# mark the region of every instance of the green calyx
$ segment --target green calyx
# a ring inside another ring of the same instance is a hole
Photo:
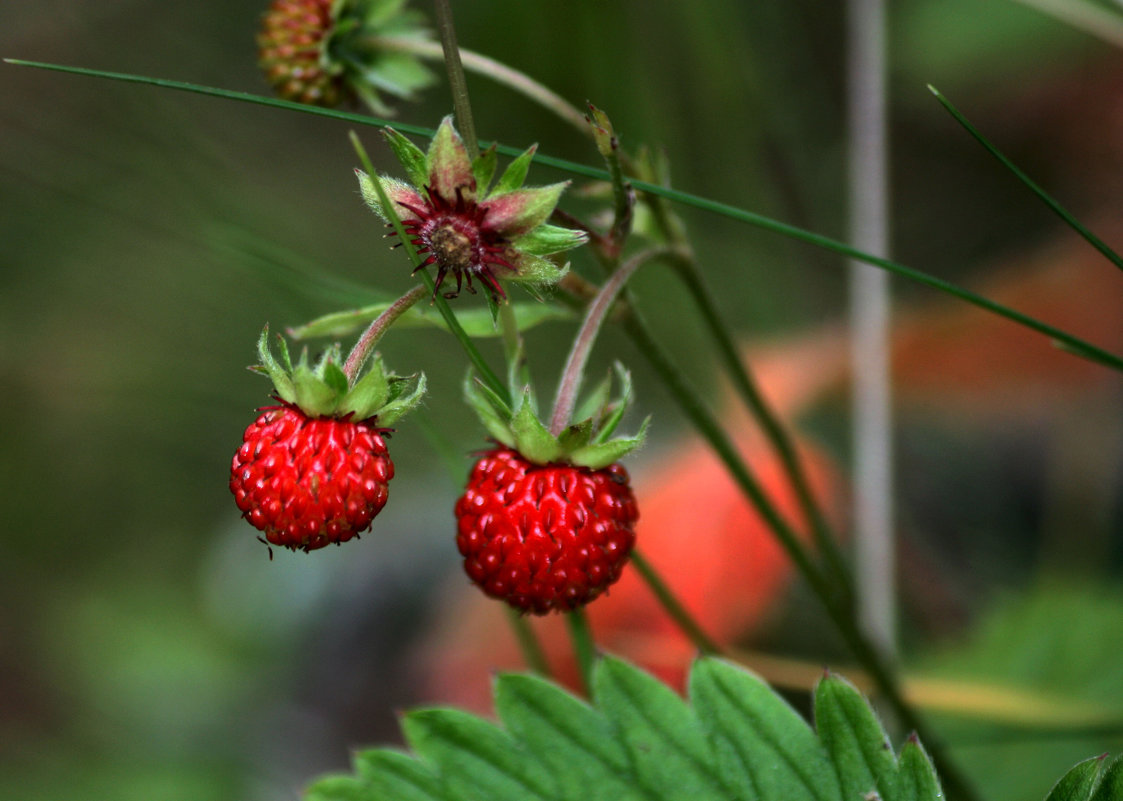
[[[563,277],[568,267],[549,258],[587,242],[587,233],[547,223],[569,182],[539,187],[523,186],[537,147],[532,146],[516,157],[496,180],[497,155],[493,146],[472,160],[449,115],[443,119],[425,152],[392,128],[382,129],[387,142],[404,168],[409,183],[385,175],[378,178],[397,218],[431,222],[438,227],[445,221],[456,220],[456,230],[478,248],[502,257],[473,266],[476,272],[493,273],[498,280],[524,283],[532,287],[554,284]],[[371,176],[359,171],[360,190],[368,206],[387,222],[392,222]],[[431,263],[441,264],[442,257],[422,235],[420,245],[428,250]]]
[[[614,463],[643,445],[650,418],[644,420],[638,433],[630,437],[611,438],[631,401],[631,374],[617,362],[615,372],[621,387],[619,394],[612,398],[612,375],[607,376],[584,400],[573,417],[577,419],[555,436],[539,419],[536,399],[530,386],[515,394],[516,400],[513,406],[470,373],[464,384],[465,398],[491,436],[500,443],[517,451],[526,459],[540,465],[563,463],[598,470]]]
[[[278,334],[280,359],[273,355],[267,325],[258,341],[259,364],[249,369],[267,375],[273,382],[276,395],[282,401],[297,407],[309,417],[325,417],[348,418],[358,421],[376,418],[379,425],[389,425],[408,413],[418,404],[426,389],[426,380],[423,373],[403,378],[387,372],[379,357],[372,358],[366,371],[352,383],[340,366],[342,362],[340,346],[336,344],[326,350],[314,364],[309,364],[307,349],[302,350],[299,360],[294,364],[290,357],[285,339]]]
[[[378,116],[393,116],[395,110],[382,101],[381,94],[408,100],[415,99],[416,93],[434,83],[434,75],[405,44],[411,41],[430,41],[431,37],[421,13],[403,8],[407,0],[335,0],[331,12],[334,23],[330,34],[323,44],[322,64],[331,73],[342,74],[350,89]]]

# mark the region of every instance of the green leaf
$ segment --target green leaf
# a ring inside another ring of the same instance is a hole
[[[355,761],[357,771],[366,784],[368,794],[363,797],[369,801],[439,801],[444,797],[442,785],[438,778],[420,762],[408,754],[388,749],[370,749],[357,754]]]
[[[637,782],[658,798],[709,799],[728,799],[732,793],[718,778],[716,760],[700,723],[693,712],[677,694],[656,679],[621,660],[609,657],[601,660],[594,670],[593,687],[597,705],[611,722],[617,726],[621,739],[631,758]]]
[[[405,170],[410,181],[415,187],[423,187],[428,181],[428,171],[427,158],[424,152],[396,130],[387,127],[382,129],[383,136]]]
[[[392,305],[393,301],[387,301],[356,309],[330,313],[300,326],[288,329],[289,336],[297,340],[328,336],[333,337],[344,336],[366,327]],[[574,313],[569,309],[554,303],[513,303],[513,310],[520,330],[527,330],[547,322],[573,319]],[[499,335],[489,310],[481,308],[462,308],[455,311],[456,317],[467,334],[474,338],[494,337]],[[440,314],[419,304],[407,310],[393,325],[400,328],[435,327],[448,331],[448,325]]]
[[[1104,757],[1100,756],[1083,761],[1072,768],[1059,780],[1047,797],[1045,801],[1090,801],[1104,766]]]
[[[630,767],[628,754],[616,735],[616,730],[599,712],[549,681],[529,675],[503,674],[497,679],[495,687],[496,710],[505,727],[554,775],[558,783],[558,801],[629,801],[643,797],[638,788],[629,783]]]
[[[718,659],[704,659],[696,664],[690,675],[689,694],[702,725],[721,759],[723,774],[730,785],[741,789],[740,797],[748,799],[783,799],[787,801],[836,801],[841,797],[838,780],[824,749],[813,731],[792,708],[759,678],[734,665]]]
[[[927,754],[914,734],[910,736],[901,750],[899,761],[899,774],[896,801],[939,801],[944,798],[935,770]]]
[[[421,758],[437,767],[447,790],[453,795],[490,801],[552,801],[556,796],[555,783],[550,773],[537,761],[529,758],[524,748],[506,731],[466,712],[450,709],[423,709],[410,712],[403,717],[402,727],[410,746]]]
[[[833,762],[841,786],[843,798],[865,799],[870,792],[877,792],[883,801],[890,801],[895,798],[897,771],[896,759],[884,731],[867,702],[855,688],[841,677],[829,675],[817,685],[814,696],[814,712],[817,731]]]

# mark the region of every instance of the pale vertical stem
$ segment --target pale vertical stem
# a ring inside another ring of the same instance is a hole
[[[856,592],[860,626],[891,663],[896,654],[896,563],[893,524],[892,429],[889,346],[889,275],[858,262],[851,263],[850,286],[853,373],[854,509]],[[848,124],[849,134],[850,239],[855,248],[886,258],[889,250],[885,11],[884,0],[849,0]]]

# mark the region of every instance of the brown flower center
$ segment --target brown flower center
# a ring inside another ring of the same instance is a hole
[[[466,271],[471,267],[474,253],[473,243],[470,237],[458,230],[451,224],[446,224],[437,228],[428,235],[428,242],[430,250],[438,263],[447,269],[455,272]]]

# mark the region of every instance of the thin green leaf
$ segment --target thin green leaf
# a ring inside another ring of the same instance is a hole
[[[619,735],[630,755],[637,782],[658,798],[678,798],[699,801],[726,799],[732,794],[718,776],[714,756],[698,719],[682,699],[657,679],[618,659],[606,657],[596,665],[593,679],[594,695],[598,708],[618,727]]]
[[[618,739],[614,728],[599,712],[551,682],[532,676],[517,674],[504,674],[497,679],[495,687],[496,712],[509,732],[556,777],[560,801],[627,801],[643,798],[641,790],[630,782],[630,766],[628,754]]]
[[[489,193],[488,197],[516,190],[521,187],[526,177],[531,163],[537,151],[537,145],[533,145],[521,153],[509,164],[496,184],[493,192]]]
[[[742,791],[741,797],[790,801],[838,801],[842,798],[838,780],[823,747],[809,725],[762,680],[743,669],[719,659],[703,659],[696,663],[690,675],[689,694],[702,725],[718,753],[725,755],[723,761],[728,783],[735,787],[752,788],[752,793]]]
[[[1079,763],[1067,772],[1057,783],[1047,797],[1045,801],[1089,801],[1104,767],[1105,756],[1092,758]]]
[[[944,798],[933,764],[914,734],[907,740],[900,753],[896,801],[940,801]]]
[[[868,703],[853,686],[840,677],[829,675],[819,682],[814,693],[814,710],[816,729],[832,760],[841,786],[843,799],[864,798],[876,791],[883,801],[890,801],[895,798],[897,766],[895,756],[885,733]]]
[[[345,336],[366,327],[394,302],[390,301],[375,304],[358,309],[329,313],[302,325],[288,329],[287,332],[295,341],[318,337],[334,337]],[[574,312],[554,303],[513,303],[515,317],[521,331],[526,330],[551,321],[573,319]],[[496,328],[489,310],[482,308],[458,309],[454,313],[462,328],[470,337],[479,338],[495,337],[500,333]],[[418,305],[410,308],[395,321],[394,325],[402,328],[435,327],[448,331],[447,321],[430,307]]]
[[[715,214],[818,247],[896,274],[950,295],[1077,349],[1084,355],[1094,355],[1096,360],[1117,370],[1123,370],[1123,358],[1083,341],[1056,328],[948,282],[901,264],[866,253],[839,241],[724,203],[708,199],[646,181],[632,180],[631,184],[637,190]],[[389,120],[244,93],[177,81],[16,59],[4,59],[10,64],[113,80],[150,85],[332,118],[368,126],[386,126]],[[610,180],[608,171],[570,161],[536,154],[535,161],[539,164],[597,180]],[[432,137],[434,129],[394,122],[399,131]],[[497,153],[516,156],[519,150],[497,144]],[[493,144],[481,141],[481,147]]]
[[[929,85],[928,89],[959,124],[1019,180],[1068,225],[1119,269],[1123,269],[1123,259],[1100,239],[1084,226],[1056,200],[1015,165],[993,144],[979,131],[975,128],[957,108],[933,86]]]
[[[402,723],[403,731],[412,749],[423,759],[436,766],[446,788],[456,795],[493,801],[552,801],[556,796],[556,786],[552,776],[537,762],[528,758],[526,751],[506,731],[469,713],[453,709],[421,709],[405,714]]]
[[[408,754],[388,749],[371,749],[358,753],[355,758],[356,770],[365,783],[369,791],[368,801],[442,801],[446,798],[440,780],[420,762]]]
[[[382,130],[383,136],[405,170],[410,182],[416,187],[424,187],[428,182],[428,164],[426,154],[414,144],[393,128],[387,127]]]

